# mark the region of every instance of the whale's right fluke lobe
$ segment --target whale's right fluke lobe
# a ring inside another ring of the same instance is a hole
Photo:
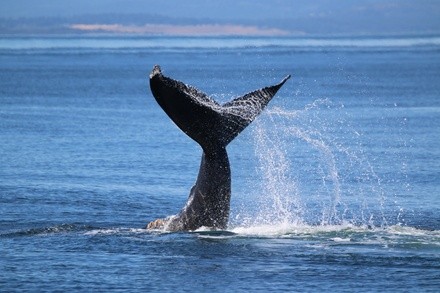
[[[223,105],[223,115],[228,118],[224,121],[226,130],[224,134],[224,138],[227,145],[231,141],[253,121],[263,110],[277,92],[291,76],[289,74],[278,84],[253,91],[224,104]]]

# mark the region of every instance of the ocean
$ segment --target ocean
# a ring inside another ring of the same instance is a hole
[[[232,38],[72,36],[1,36],[0,45],[0,292],[53,292],[172,292],[256,292],[279,291],[302,292],[438,292],[440,288],[440,100],[440,36],[274,38]],[[228,146],[232,175],[231,213],[227,230],[171,233],[143,229],[149,221],[177,213],[184,205],[197,176],[201,155],[201,148],[176,127],[157,104],[150,91],[148,77],[155,63],[161,65],[164,74],[196,87],[222,103],[252,90],[277,83],[288,74],[293,75],[258,118]]]

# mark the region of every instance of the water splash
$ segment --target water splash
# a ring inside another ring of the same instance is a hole
[[[331,226],[336,225],[350,225],[371,227],[388,225],[386,213],[387,201],[380,177],[376,173],[365,152],[362,141],[363,135],[351,126],[343,105],[336,105],[327,99],[319,99],[299,110],[290,111],[282,108],[274,108],[265,112],[254,124],[253,133],[255,154],[257,158],[258,192],[257,202],[258,210],[251,215],[245,213],[246,206],[235,218],[234,227],[268,226],[287,227],[309,225]],[[256,183],[251,181],[250,186]]]

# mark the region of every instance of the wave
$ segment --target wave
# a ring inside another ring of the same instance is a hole
[[[226,231],[211,231],[204,229],[200,229],[194,232],[201,238],[217,239],[238,238],[252,238],[284,239],[304,242],[312,246],[316,245],[320,246],[335,245],[362,245],[400,248],[407,249],[433,249],[437,251],[440,247],[440,230],[429,230],[406,226],[396,225],[384,227],[355,226],[350,224],[334,225],[302,225],[285,223],[278,225],[265,225],[245,227],[234,227]]]
[[[228,239],[246,239],[250,241],[258,239],[275,239],[299,242],[311,246],[354,245],[389,247],[407,249],[425,249],[437,251],[440,249],[440,230],[432,230],[406,226],[396,225],[385,227],[356,226],[351,224],[331,225],[314,225],[291,223],[283,223],[279,224],[231,227],[226,230],[214,230],[202,228],[192,232],[176,233],[158,230],[148,230],[141,228],[120,227],[106,228],[80,224],[63,224],[45,227],[26,229],[0,234],[0,238],[33,237],[46,237],[68,235],[79,237],[126,237],[130,238],[134,237],[138,240],[143,240],[151,241],[166,236],[173,239],[181,237],[187,238],[191,236],[201,239],[221,240]]]
[[[7,238],[31,236],[45,236],[53,234],[70,233],[87,231],[92,230],[97,228],[88,225],[74,224],[61,224],[45,227],[32,228],[3,233],[0,234],[0,238]]]
[[[348,235],[352,233],[384,234],[395,235],[401,235],[421,237],[422,236],[430,236],[440,238],[440,230],[423,229],[409,226],[395,225],[384,227],[372,227],[367,225],[357,226],[349,223],[338,225],[315,225],[282,223],[275,225],[261,225],[245,227],[233,227],[230,231],[239,235],[260,236],[267,236],[271,237],[276,236],[284,237],[291,236],[298,236],[341,235]]]
[[[151,232],[141,228],[131,228],[123,227],[107,228],[103,228],[85,224],[60,224],[44,227],[32,228],[0,233],[0,238],[30,237],[37,236],[48,236],[64,234],[74,234],[90,236],[111,235],[123,235],[132,234],[151,233]]]
[[[319,38],[305,37],[301,38],[297,37],[249,37],[245,38],[237,37],[81,37],[73,36],[71,37],[4,37],[0,38],[0,50],[71,50],[75,49],[92,50],[125,50],[132,51],[158,49],[167,50],[198,49],[250,49],[273,48],[306,49],[319,49],[362,48],[366,49],[377,48],[389,49],[398,48],[427,47],[440,47],[440,37],[436,36],[412,37],[350,37]]]

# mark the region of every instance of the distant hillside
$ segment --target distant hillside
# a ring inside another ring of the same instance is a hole
[[[420,13],[410,14],[407,10],[379,9],[366,8],[361,10],[345,9],[316,14],[315,13],[288,15],[277,18],[248,18],[244,19],[221,17],[214,18],[192,17],[174,17],[157,14],[139,13],[121,14],[117,13],[99,14],[85,14],[76,16],[14,17],[0,17],[0,34],[68,34],[101,33],[163,35],[263,35],[267,36],[292,35],[351,35],[380,34],[384,35],[395,34],[440,34],[440,18],[430,17],[423,18]]]
[[[102,15],[85,15],[73,17],[49,17],[27,18],[0,18],[0,34],[71,34],[94,33],[137,34],[160,35],[267,35],[288,35],[294,32],[275,27],[269,27],[256,22],[250,22],[232,23],[228,21],[221,20],[185,18],[174,18],[157,15],[147,14],[104,14]]]

